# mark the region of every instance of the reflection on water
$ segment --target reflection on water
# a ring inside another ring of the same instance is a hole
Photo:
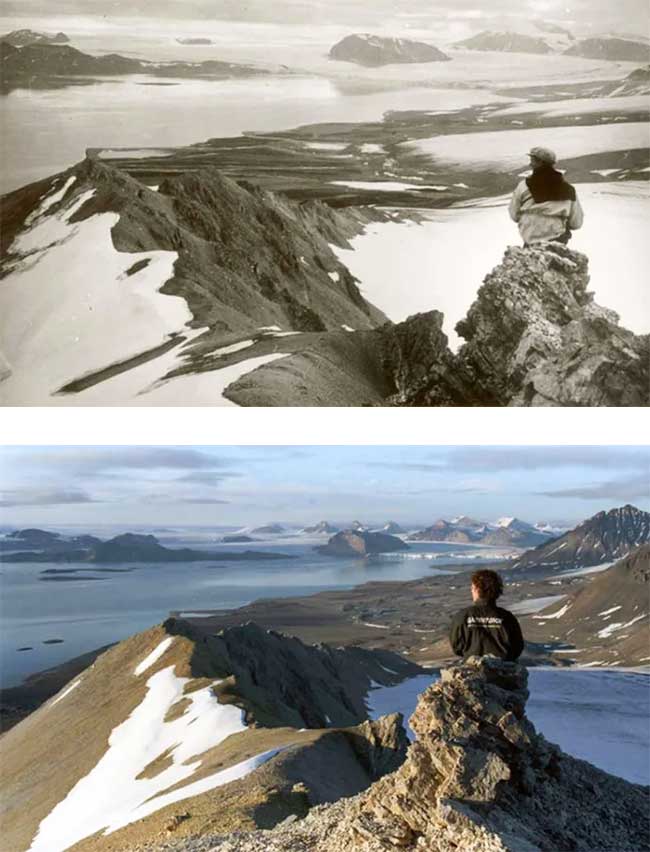
[[[16,683],[32,672],[56,665],[64,660],[122,638],[160,622],[173,610],[188,611],[239,607],[255,599],[309,594],[328,589],[341,589],[376,580],[410,580],[429,574],[431,559],[386,557],[369,559],[339,559],[314,553],[313,544],[286,540],[278,542],[257,542],[239,547],[292,555],[295,559],[229,563],[139,564],[133,572],[117,574],[102,573],[83,563],[64,566],[70,569],[81,569],[72,581],[41,582],[41,572],[54,566],[46,563],[2,565],[0,615],[3,625],[0,641],[3,686]],[[457,545],[414,543],[408,557],[418,553],[432,557],[438,554],[466,552],[473,559],[479,551]],[[233,545],[218,545],[202,540],[199,545],[214,550],[235,550]],[[197,546],[197,542],[175,539],[172,546]],[[65,639],[63,644],[43,645],[48,639]],[[30,651],[16,651],[21,647],[31,647]]]
[[[151,80],[143,76],[119,78],[106,78],[91,85],[51,90],[18,89],[1,98],[3,112],[4,160],[0,177],[0,192],[6,192],[58,172],[84,158],[86,148],[159,147],[195,144],[216,137],[236,136],[246,131],[266,131],[288,129],[304,124],[333,121],[379,121],[386,111],[414,109],[430,110],[447,109],[494,100],[486,90],[429,89],[420,87],[372,88],[349,81],[339,84],[323,77],[275,76],[219,81],[191,80],[174,81],[176,85],[149,85]]]

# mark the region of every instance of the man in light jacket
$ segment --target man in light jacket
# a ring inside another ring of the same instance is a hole
[[[584,215],[574,187],[564,179],[563,174],[554,168],[557,159],[554,152],[546,148],[536,147],[529,152],[532,174],[518,184],[513,194],[509,208],[510,217],[517,223],[525,246],[551,241],[567,243],[571,237],[571,232],[582,226]]]

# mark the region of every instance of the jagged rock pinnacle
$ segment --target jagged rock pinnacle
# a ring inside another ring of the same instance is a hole
[[[417,736],[403,765],[356,797],[312,810],[304,820],[270,831],[236,835],[216,840],[210,848],[216,852],[278,852],[289,849],[307,852],[460,852],[553,852],[570,849],[579,852],[634,852],[648,849],[648,788],[632,784],[567,755],[537,732],[524,713],[528,695],[526,669],[520,665],[491,658],[471,658],[442,672],[441,680],[422,693],[410,723]],[[191,842],[183,849],[192,852]]]

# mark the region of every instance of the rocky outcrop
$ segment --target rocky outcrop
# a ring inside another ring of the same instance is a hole
[[[466,341],[457,353],[451,352],[442,329],[443,315],[437,311],[413,316],[402,322],[366,332],[332,334],[309,345],[300,352],[265,367],[229,386],[227,397],[242,405],[254,405],[533,406],[646,406],[650,404],[650,337],[639,336],[621,327],[616,312],[596,304],[588,287],[588,258],[556,242],[528,248],[508,247],[502,262],[488,274],[465,318],[457,324],[457,332]]]
[[[334,535],[326,545],[318,546],[317,550],[323,554],[343,557],[352,556],[365,556],[374,554],[394,552],[408,549],[408,545],[396,536],[378,532],[346,530]]]
[[[555,242],[529,248],[509,247],[502,263],[488,275],[465,319],[458,323],[457,331],[466,341],[452,361],[454,369],[451,377],[457,382],[456,399],[473,397],[475,404],[522,406],[642,406],[650,404],[650,347],[648,336],[638,336],[620,327],[616,313],[596,304],[587,288],[589,280],[587,257]],[[428,379],[412,372],[420,368],[407,357],[396,362],[399,390],[390,401],[399,405],[440,404],[441,387],[447,396],[450,378],[447,370],[443,370],[442,380],[435,374]],[[413,348],[424,324],[421,316],[407,321],[404,334]]]
[[[554,852],[561,849],[577,852],[640,852],[648,849],[648,788],[626,782],[567,755],[537,732],[524,713],[528,695],[526,670],[520,665],[489,658],[470,658],[466,663],[443,670],[441,681],[422,694],[410,723],[417,736],[403,765],[355,798],[329,807],[313,809],[304,821],[269,832],[223,838],[210,845],[182,847],[188,852],[198,848],[224,852],[278,852],[289,849],[311,852],[384,852],[398,849],[407,852]]]
[[[330,49],[329,55],[330,59],[352,62],[369,67],[400,63],[417,63],[437,61],[446,61],[450,58],[434,46],[421,42],[406,39],[382,37],[369,34],[353,34],[344,38]]]

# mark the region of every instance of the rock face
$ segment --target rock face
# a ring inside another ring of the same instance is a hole
[[[563,535],[541,546],[527,552],[513,564],[512,568],[529,569],[543,566],[546,571],[561,569],[565,570],[607,563],[617,560],[639,546],[650,542],[650,514],[629,504],[622,507],[598,513]]]
[[[582,58],[618,61],[632,61],[647,62],[650,58],[650,45],[645,42],[641,42],[625,39],[609,37],[610,38],[592,38],[581,40],[565,51],[565,55],[584,57]]]
[[[489,658],[471,658],[464,664],[443,670],[441,681],[422,694],[410,723],[417,736],[403,765],[355,798],[312,811],[303,822],[273,831],[222,839],[207,847],[215,852],[276,852],[293,849],[309,852],[383,852],[396,849],[412,852],[553,852],[570,849],[579,852],[640,852],[648,849],[648,789],[625,781],[568,756],[538,733],[524,713],[528,695],[526,670],[520,665]]]
[[[463,41],[456,43],[454,46],[472,50],[545,54],[553,52],[550,46],[544,39],[517,33],[507,32],[495,32],[485,31]]]
[[[642,406],[650,405],[650,337],[637,335],[619,326],[616,313],[595,303],[589,290],[588,258],[556,242],[529,248],[508,247],[502,261],[485,279],[467,315],[455,328],[466,342],[456,354],[450,351],[442,327],[443,315],[436,311],[412,316],[400,324],[388,324],[374,331],[332,335],[287,358],[266,367],[230,386],[227,396],[240,404],[447,406]]]
[[[323,554],[343,557],[356,556],[364,556],[381,553],[395,552],[408,549],[408,545],[398,538],[387,534],[375,532],[347,530],[340,532],[333,536],[327,544],[315,548]]]
[[[272,826],[289,816],[303,816],[310,806],[359,793],[379,777],[401,766],[407,743],[399,714],[370,722],[364,699],[373,680],[389,686],[422,670],[391,652],[311,646],[249,624],[211,635],[177,618],[128,639],[100,655],[55,696],[0,738],[0,761],[3,767],[2,852],[23,852],[27,849],[60,852],[73,846],[81,852],[137,849],[144,842],[169,836],[204,835],[208,829],[226,832],[237,827]],[[88,791],[108,773],[120,795],[95,796]],[[65,820],[69,798],[84,803],[84,818]]]
[[[366,66],[378,66],[399,63],[417,63],[449,60],[450,58],[434,46],[421,42],[398,38],[389,38],[366,34],[354,34],[344,38],[330,49],[329,55],[330,59],[352,62]]]

